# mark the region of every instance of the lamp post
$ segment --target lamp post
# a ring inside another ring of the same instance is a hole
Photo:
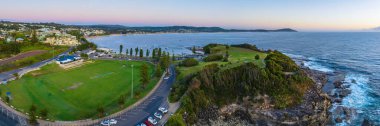
[[[133,72],[134,65],[131,65],[132,69],[132,84],[131,91],[132,89],[131,94],[131,98],[133,98],[133,74],[134,70]]]

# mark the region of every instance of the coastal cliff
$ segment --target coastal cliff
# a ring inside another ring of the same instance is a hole
[[[241,45],[232,45],[230,47],[251,49],[267,55],[264,60],[260,61],[239,63],[239,61],[232,65],[232,63],[222,64],[224,63],[206,65],[202,70],[185,78],[173,88],[171,95],[180,96],[176,91],[185,89],[178,89],[178,87],[186,87],[185,92],[180,100],[182,106],[174,116],[177,118],[182,118],[187,125],[325,125],[329,123],[329,109],[331,101],[328,95],[322,92],[322,87],[327,81],[326,74],[298,66],[292,59],[278,51],[262,51],[251,45],[243,44]],[[207,45],[206,47],[213,52],[222,48],[220,45]],[[264,63],[264,66],[258,66],[258,63]],[[217,54],[210,54],[211,56]]]
[[[328,95],[322,92],[322,86],[326,83],[326,75],[322,72],[311,70],[307,68],[303,69],[314,82],[310,89],[305,93],[301,104],[291,107],[284,109],[278,109],[271,107],[275,105],[273,105],[271,100],[267,95],[262,96],[258,96],[252,99],[248,97],[243,98],[243,101],[230,104],[220,107],[214,106],[210,107],[203,111],[199,112],[199,116],[204,118],[200,118],[196,125],[240,125],[328,125],[330,117],[328,109],[329,109],[331,105],[331,101]]]

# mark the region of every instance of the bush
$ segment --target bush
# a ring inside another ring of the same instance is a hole
[[[214,55],[210,55],[208,56],[203,59],[205,62],[218,61],[219,61],[223,59],[223,55],[219,54],[212,54]]]
[[[259,60],[260,58],[259,54],[258,56],[257,54],[255,57],[256,60]]]
[[[255,46],[257,45],[253,45],[246,43],[242,44],[234,45],[230,45],[233,47],[238,47],[252,50],[260,52],[262,51],[260,50]]]
[[[165,125],[170,126],[186,126],[185,121],[184,123],[183,118],[181,114],[174,114],[174,115],[170,117],[168,121]]]
[[[209,44],[203,47],[204,53],[206,54],[210,54],[211,52],[211,48],[218,46],[220,44],[211,43],[213,44]]]
[[[180,66],[190,67],[198,65],[199,63],[196,59],[192,58],[187,58],[189,59],[186,59],[180,63]]]

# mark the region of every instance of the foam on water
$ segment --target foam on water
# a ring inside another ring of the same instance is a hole
[[[351,93],[347,96],[343,98],[342,103],[341,105],[334,103],[331,109],[329,110],[332,112],[338,107],[336,106],[342,106],[355,109],[354,110],[354,111],[351,115],[350,120],[345,120],[344,119],[342,123],[338,123],[335,125],[340,126],[344,126],[359,125],[361,124],[363,120],[361,119],[366,118],[374,121],[378,119],[380,112],[376,111],[368,111],[368,107],[376,100],[367,93],[372,91],[370,87],[368,85],[370,81],[368,80],[370,80],[368,76],[362,74],[358,74],[348,73],[345,78],[344,83],[345,87],[349,85],[349,89],[351,90]],[[341,116],[339,115],[332,115],[335,116]]]
[[[334,72],[334,70],[330,68],[329,68],[326,66],[321,65],[321,64],[316,61],[318,59],[312,58],[307,58],[310,60],[302,62],[305,64],[303,65],[311,69],[320,71],[329,73]]]
[[[348,74],[345,78],[344,83],[350,85],[351,92],[348,96],[343,99],[342,104],[347,107],[358,108],[363,108],[371,104],[371,103],[374,99],[372,97],[368,96],[368,92],[371,90],[368,86],[369,79],[367,76],[359,74]]]

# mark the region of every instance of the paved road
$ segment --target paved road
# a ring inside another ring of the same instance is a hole
[[[118,120],[118,126],[133,126],[135,125],[143,122],[150,116],[154,117],[153,114],[158,111],[159,106],[160,107],[164,107],[168,108],[169,104],[167,98],[170,92],[170,88],[171,88],[175,81],[175,76],[176,78],[174,66],[170,66],[170,73],[172,73],[169,78],[170,79],[163,80],[161,84],[155,92],[149,97],[139,105],[137,107],[130,110],[123,114],[118,118],[114,118]]]
[[[50,62],[54,60],[54,59],[58,57],[55,57],[47,60],[46,60],[33,64],[32,65],[17,69],[1,73],[0,74],[0,81],[4,80],[8,80],[14,78],[13,74],[15,73],[19,73],[19,76],[21,72],[22,74],[27,71],[35,69],[45,65]],[[72,48],[71,48],[68,50],[61,54],[66,54],[72,50]]]

